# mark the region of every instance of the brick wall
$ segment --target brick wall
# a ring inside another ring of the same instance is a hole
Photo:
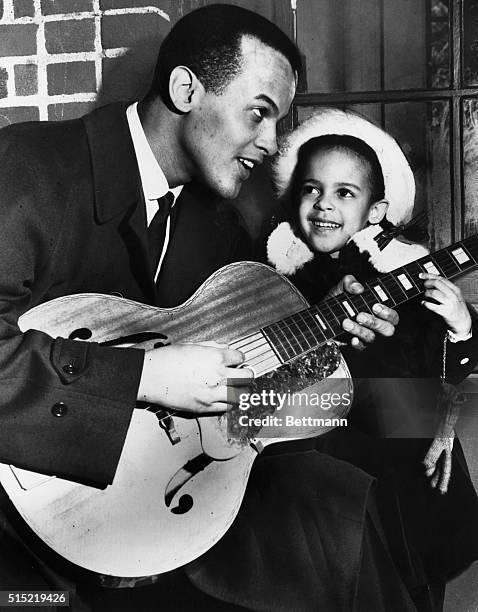
[[[172,25],[185,13],[215,0],[0,0],[0,127],[15,122],[29,120],[57,120],[81,116],[95,106],[117,100],[136,99],[143,94],[150,81],[160,43]],[[291,34],[290,0],[221,0],[233,4],[237,4],[258,12],[279,24]]]
[[[53,120],[80,116],[97,104],[122,99],[129,99],[140,96],[149,82],[160,42],[169,30],[171,22],[175,20],[182,3],[172,0],[153,0],[149,2],[117,0],[0,0],[0,127],[15,122],[29,120]]]

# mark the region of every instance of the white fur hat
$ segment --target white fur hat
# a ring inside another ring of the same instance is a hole
[[[389,203],[387,214],[387,219],[394,224],[405,223],[412,217],[415,195],[415,183],[413,174],[406,158],[398,144],[390,135],[368,120],[350,111],[344,111],[334,108],[321,108],[311,117],[305,121],[286,137],[281,146],[281,152],[274,163],[273,170],[274,178],[279,197],[283,195],[289,185],[297,162],[298,152],[301,146],[310,139],[318,136],[332,134],[353,136],[366,142],[376,153],[382,168],[385,187],[385,197]]]

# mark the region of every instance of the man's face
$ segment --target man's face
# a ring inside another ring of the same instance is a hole
[[[264,156],[275,154],[277,147],[276,127],[279,120],[286,115],[295,94],[295,77],[289,62],[282,54],[251,37],[244,37],[242,41],[243,64],[241,72],[234,78],[220,95],[204,91],[199,102],[185,118],[182,144],[190,177],[203,183],[223,198],[233,198],[237,196],[243,183],[250,175],[252,169],[263,161]]]

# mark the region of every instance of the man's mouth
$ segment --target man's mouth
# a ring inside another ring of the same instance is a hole
[[[247,170],[251,171],[258,163],[259,162],[248,159],[240,157],[239,160],[239,161]]]
[[[330,221],[317,220],[311,219],[311,223],[315,228],[324,229],[337,229],[341,227],[341,224]]]

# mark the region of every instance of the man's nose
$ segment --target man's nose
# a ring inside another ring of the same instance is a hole
[[[262,150],[267,156],[271,156],[275,154],[278,149],[277,138],[277,131],[275,125],[270,125],[268,126],[264,125],[264,129],[262,129],[256,141],[256,146]]]

